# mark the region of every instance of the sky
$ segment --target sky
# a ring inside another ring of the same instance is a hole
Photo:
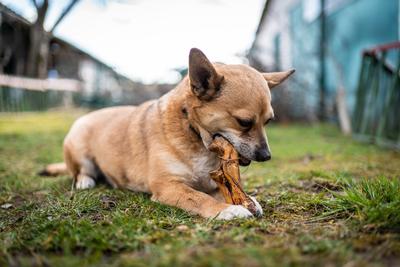
[[[81,0],[70,13],[56,29],[54,34],[101,60],[129,78],[147,83],[158,82],[176,82],[180,77],[174,69],[187,67],[188,62],[188,55],[190,48],[196,47],[202,50],[210,60],[232,64],[245,62],[243,55],[251,46],[261,14],[265,0],[92,0]],[[2,0],[0,1],[31,21],[35,19],[35,10],[30,0]],[[44,27],[49,30],[69,0],[50,0],[50,9]]]

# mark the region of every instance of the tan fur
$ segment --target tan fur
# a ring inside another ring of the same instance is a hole
[[[47,165],[45,169],[40,172],[39,174],[43,176],[51,176],[66,175],[68,174],[68,170],[66,165],[63,161],[62,163],[55,163]]]
[[[87,179],[84,184],[92,178],[94,182],[101,173],[111,185],[117,188],[127,188],[134,191],[148,192],[152,194],[152,200],[178,207],[204,217],[215,217],[223,211],[230,211],[230,205],[223,202],[218,194],[216,185],[207,174],[218,166],[219,160],[214,153],[208,151],[207,147],[212,140],[212,136],[217,133],[226,137],[245,158],[254,160],[250,150],[265,141],[264,122],[273,116],[270,92],[267,83],[262,74],[249,66],[235,65],[211,64],[200,50],[192,49],[190,57],[190,74],[173,90],[159,99],[147,102],[139,106],[129,106],[105,108],[85,115],[76,121],[64,141],[64,157],[69,171],[78,184],[80,179]],[[234,117],[244,117],[253,119],[255,124],[251,130],[244,132]]]

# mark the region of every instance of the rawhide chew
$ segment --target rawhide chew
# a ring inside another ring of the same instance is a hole
[[[209,148],[210,151],[217,153],[221,160],[219,168],[211,172],[210,171],[210,176],[217,184],[227,203],[237,205],[242,205],[249,210],[252,214],[257,215],[257,211],[255,203],[252,200],[244,191],[241,185],[240,179],[239,160],[239,154],[229,142],[221,136],[217,136],[213,141]]]

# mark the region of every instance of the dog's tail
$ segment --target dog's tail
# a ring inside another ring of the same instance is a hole
[[[68,174],[68,170],[66,164],[63,162],[59,163],[55,163],[47,165],[45,168],[38,173],[41,176],[53,176],[66,175]]]

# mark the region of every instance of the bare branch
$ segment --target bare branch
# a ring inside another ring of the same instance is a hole
[[[53,26],[50,31],[50,33],[54,32],[55,29],[65,17],[71,10],[80,0],[71,0],[71,1],[68,6],[64,9],[60,16],[57,20]]]
[[[32,3],[36,9],[37,11],[39,9],[38,5],[36,1],[37,0],[31,0]]]

